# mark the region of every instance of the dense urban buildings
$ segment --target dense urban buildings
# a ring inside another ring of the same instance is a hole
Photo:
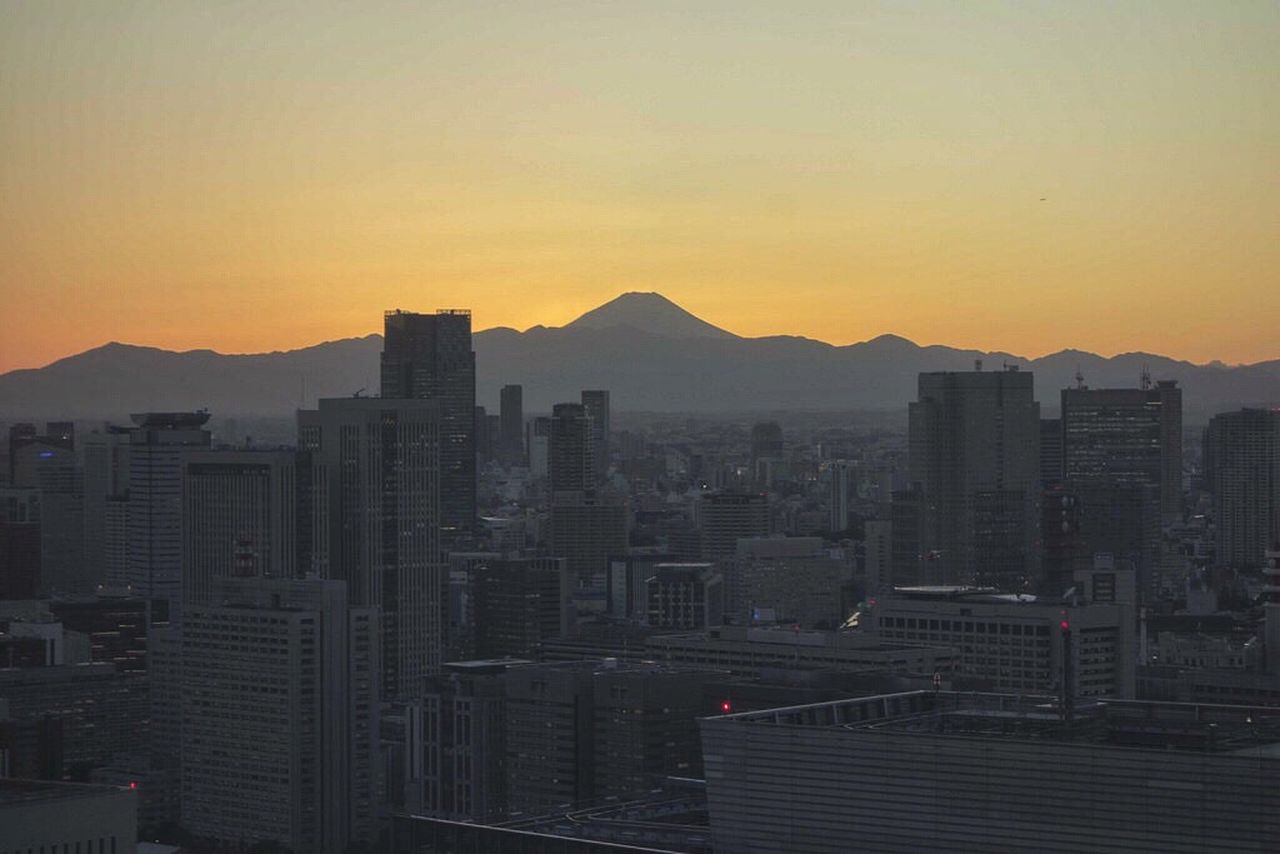
[[[1280,708],[1280,552],[1275,543],[1275,412],[1258,408],[1218,414],[1182,455],[1181,389],[1169,382],[1122,390],[1066,389],[1061,417],[1042,418],[1029,371],[924,372],[917,377],[917,401],[892,416],[774,412],[706,417],[613,411],[610,390],[565,388],[535,400],[505,376],[484,378],[502,413],[478,408],[467,313],[387,314],[380,396],[323,397],[282,426],[200,412],[144,412],[131,427],[56,421],[10,425],[0,501],[0,778],[101,783],[134,792],[140,837],[243,854],[274,846],[296,851],[422,850],[423,845],[550,851],[833,851],[850,839],[877,850],[1013,848],[1061,835],[1063,851],[1102,838],[1079,817],[1094,814],[1131,850],[1178,849],[1139,817],[1151,799],[1183,798],[1201,783],[1184,760],[1255,762],[1221,788],[1246,804],[1271,752],[1268,717],[1228,707]],[[1002,809],[1019,781],[1062,802],[1011,823]],[[984,778],[956,795],[941,781],[965,778],[980,752]],[[1190,851],[1221,830],[1217,817],[1185,835]],[[1170,791],[1145,783],[1148,769],[1170,769]],[[1062,761],[1066,772],[1055,789],[1036,770]],[[1251,827],[1224,838],[1246,851],[1256,838]],[[1085,788],[1086,766],[1102,781]]]

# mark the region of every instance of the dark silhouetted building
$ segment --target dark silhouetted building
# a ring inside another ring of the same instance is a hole
[[[510,384],[502,387],[500,394],[500,457],[509,465],[522,465],[525,459],[524,437],[523,390],[522,385]]]
[[[1082,489],[1092,486],[1154,487],[1157,494],[1157,513],[1166,520],[1180,521],[1182,509],[1182,393],[1175,381],[1159,381],[1154,388],[1112,389],[1068,388],[1061,391],[1064,480],[1071,489]]]
[[[210,417],[207,412],[174,413],[151,412],[131,416],[136,426],[130,433],[129,464],[129,494],[127,506],[127,560],[124,579],[107,579],[116,586],[127,585],[137,595],[163,604],[175,611],[181,601],[182,525],[182,466],[187,452],[210,448],[211,434],[204,427]]]
[[[552,492],[594,489],[596,484],[593,421],[582,404],[561,403],[554,406],[550,427],[548,458],[550,485]]]
[[[341,854],[351,842],[372,840],[377,803],[375,741],[378,731],[377,610],[350,607],[341,581],[219,578],[209,599],[217,604],[190,606],[184,614],[182,728],[183,750],[182,825],[197,836],[234,843],[276,842],[292,850]]]
[[[554,493],[550,511],[549,549],[552,555],[566,559],[566,569],[575,583],[582,583],[595,574],[605,575],[610,556],[624,553],[628,544],[629,522],[629,510],[625,501],[610,495],[598,494],[593,491],[568,491]]]
[[[565,605],[568,598],[569,579],[563,558],[487,559],[472,568],[470,601],[474,616],[472,621],[476,657],[487,659],[507,657],[535,657],[543,641],[560,636],[567,630]]]
[[[382,688],[388,698],[417,691],[422,677],[436,671],[442,661],[444,644],[443,605],[446,582],[441,545],[440,507],[444,478],[440,471],[441,424],[438,401],[348,398],[319,400],[319,410],[298,412],[300,449],[312,455],[314,492],[314,546],[312,566],[318,576],[346,581],[353,606],[381,608],[381,644]]]
[[[0,600],[34,599],[40,588],[41,560],[40,497],[36,489],[0,488]]]
[[[475,423],[475,355],[472,349],[470,312],[465,310],[443,310],[431,315],[397,311],[386,312],[384,347],[381,359],[381,392],[383,398],[426,399],[438,401],[440,428],[440,523],[446,542],[472,531],[476,523],[476,432],[479,428]]]
[[[947,372],[919,374],[918,400],[909,406],[910,481],[920,487],[919,524],[921,564],[918,573],[922,583],[985,583],[1019,591],[1038,581],[1040,569],[1040,422],[1031,373],[1009,369],[998,372]]]
[[[610,463],[610,445],[611,415],[610,392],[606,390],[582,390],[581,395],[581,402],[586,414],[591,420],[593,466],[596,480],[603,480],[607,475]]]
[[[703,629],[721,624],[723,620],[725,592],[723,578],[711,563],[668,563],[655,566],[652,576],[646,580],[647,624],[652,628],[678,630]]]
[[[1264,566],[1266,551],[1280,541],[1280,410],[1245,409],[1214,416],[1204,434],[1205,486],[1213,493],[1216,557],[1220,565],[1243,569],[1254,569]]]
[[[312,471],[310,455],[287,450],[222,450],[192,452],[185,458],[183,470],[183,592],[185,602],[205,602],[217,577],[298,577],[311,569]]]
[[[698,521],[701,532],[702,558],[708,561],[728,560],[736,555],[739,539],[768,536],[770,532],[769,504],[767,495],[756,493],[719,492],[703,495],[698,502]]]
[[[843,848],[854,839],[859,849],[878,852],[965,851],[1113,852],[1270,851],[1280,831],[1280,814],[1275,809],[1280,719],[1276,710],[1121,701],[1077,702],[1071,715],[1054,696],[923,690],[704,718],[700,720],[714,850],[814,854]]]

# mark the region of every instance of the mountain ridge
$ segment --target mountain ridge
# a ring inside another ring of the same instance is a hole
[[[1206,413],[1243,405],[1280,405],[1280,360],[1233,366],[1193,363],[1149,353],[1124,353],[1109,357],[1070,348],[1032,359],[1012,354],[919,344],[891,332],[843,346],[791,334],[745,338],[705,322],[658,294],[626,293],[560,327],[534,326],[522,331],[499,326],[472,333],[477,359],[477,403],[493,408],[502,384],[524,384],[526,412],[548,411],[552,403],[576,398],[580,388],[609,387],[619,411],[717,412],[792,408],[819,411],[901,408],[915,396],[917,373],[932,370],[972,370],[977,359],[993,370],[1005,362],[1036,373],[1037,396],[1048,413],[1057,408],[1056,389],[1073,385],[1078,370],[1093,387],[1135,387],[1144,367],[1157,379],[1178,379],[1184,387],[1188,411]],[[371,334],[264,353],[224,354],[207,348],[179,351],[112,341],[43,366],[0,373],[0,418],[117,418],[137,410],[208,408],[216,413],[287,416],[301,406],[314,406],[316,399],[377,390],[381,335]]]

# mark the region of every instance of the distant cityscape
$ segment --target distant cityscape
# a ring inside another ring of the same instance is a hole
[[[483,389],[498,411],[479,405],[470,312],[386,312],[375,388],[314,401],[285,426],[241,412],[138,410],[126,424],[74,418],[33,422],[4,402],[0,484],[0,854],[163,852],[635,852],[708,853],[949,850],[1272,851],[1280,828],[1280,398],[1193,418],[1178,376],[1140,370],[1126,387],[1092,387],[1082,370],[1066,387],[1037,388],[1035,371],[1008,364],[917,372],[905,413],[760,413],[744,387],[738,414],[646,414],[608,387],[562,387],[550,408],[531,407],[519,382]]]

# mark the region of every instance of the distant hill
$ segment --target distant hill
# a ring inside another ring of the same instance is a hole
[[[893,334],[842,347],[792,335],[745,339],[702,321],[659,294],[625,294],[560,328],[534,327],[524,332],[501,327],[476,333],[478,402],[496,412],[499,387],[508,383],[523,384],[526,412],[548,411],[553,402],[575,399],[582,388],[609,388],[618,411],[735,412],[781,409],[822,411],[903,408],[915,395],[917,373],[932,370],[972,370],[977,359],[990,371],[1009,364],[1035,373],[1037,395],[1047,413],[1057,409],[1058,390],[1073,384],[1078,370],[1092,387],[1134,387],[1145,365],[1154,379],[1176,379],[1183,385],[1188,421],[1201,421],[1211,413],[1246,405],[1280,405],[1280,359],[1246,366],[1198,365],[1151,354],[1131,353],[1108,358],[1072,349],[1031,360],[1008,354],[919,345]],[[301,405],[313,406],[318,397],[377,392],[381,336],[371,335],[291,351],[249,355],[226,355],[207,350],[175,352],[114,342],[36,369],[0,374],[0,421],[21,418],[117,418],[146,409],[208,408],[217,415],[287,416]]]

